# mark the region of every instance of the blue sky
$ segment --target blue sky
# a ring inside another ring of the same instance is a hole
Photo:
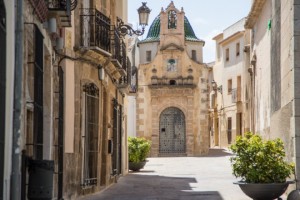
[[[205,44],[203,56],[204,56],[204,62],[210,62],[215,60],[215,44],[212,38],[223,31],[224,29],[238,21],[244,17],[246,17],[250,10],[251,6],[251,0],[173,0],[175,6],[180,9],[183,7],[185,12],[186,17],[188,18],[192,26],[197,37],[201,39],[205,40],[206,44]],[[137,28],[138,20],[138,16],[137,9],[142,5],[141,2],[147,2],[147,6],[152,10],[150,14],[149,25],[146,29],[146,32],[142,38],[146,38],[148,29],[152,22],[155,17],[160,13],[161,7],[166,8],[171,1],[169,0],[128,0],[128,22],[132,24],[135,29]]]

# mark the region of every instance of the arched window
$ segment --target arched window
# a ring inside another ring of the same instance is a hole
[[[172,11],[169,11],[168,16],[168,28],[171,29],[176,29],[177,27],[177,15],[175,11],[174,10],[170,10]]]

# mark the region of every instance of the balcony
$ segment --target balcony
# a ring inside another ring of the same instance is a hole
[[[126,81],[128,62],[127,64],[126,46],[122,38],[119,34],[116,28],[111,24],[111,19],[102,13],[98,10],[93,8],[82,8],[80,14],[81,31],[80,36],[81,34],[80,44],[78,50],[82,55],[84,57],[98,63],[107,69],[106,70],[116,82],[119,85],[123,86]],[[118,80],[123,79],[122,82]]]
[[[109,18],[96,9],[86,8],[88,9],[85,8],[81,9],[80,19],[81,25],[81,46],[86,49],[93,50],[105,56],[111,56],[111,41],[110,32],[111,22],[110,18]]]
[[[117,68],[118,68],[122,75],[122,76],[126,76],[127,72],[127,59],[126,50],[126,46],[122,38],[119,34],[115,26],[114,29],[111,31],[113,32],[112,36],[112,61]]]
[[[75,9],[77,5],[77,0],[46,0],[48,5],[48,9],[49,17],[51,18],[53,17],[57,19],[58,25],[60,27],[70,27],[72,26],[71,21],[71,11]]]
[[[126,75],[121,77],[118,82],[118,88],[125,93],[129,95],[133,95],[136,93],[137,87],[137,82],[136,78],[137,78],[135,70],[132,69],[136,67],[131,66],[131,63],[129,59],[127,57],[127,61],[126,65],[123,66],[124,70],[127,72]]]

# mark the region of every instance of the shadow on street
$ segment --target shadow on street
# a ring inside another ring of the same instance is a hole
[[[154,175],[142,175],[137,173],[133,173],[126,176],[126,181],[124,181],[124,178],[120,178],[117,184],[114,185],[100,195],[91,196],[84,199],[89,200],[152,200],[223,200],[219,192],[215,191],[192,191],[191,183],[195,183],[198,181],[194,178],[169,177]]]

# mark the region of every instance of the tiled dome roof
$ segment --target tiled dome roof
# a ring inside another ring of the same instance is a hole
[[[148,32],[147,38],[143,40],[138,43],[155,42],[160,40],[160,15],[156,17],[152,23]],[[186,41],[200,41],[204,42],[204,41],[196,37],[195,33],[194,33],[193,29],[188,20],[187,17],[184,17],[184,21],[185,37]]]

